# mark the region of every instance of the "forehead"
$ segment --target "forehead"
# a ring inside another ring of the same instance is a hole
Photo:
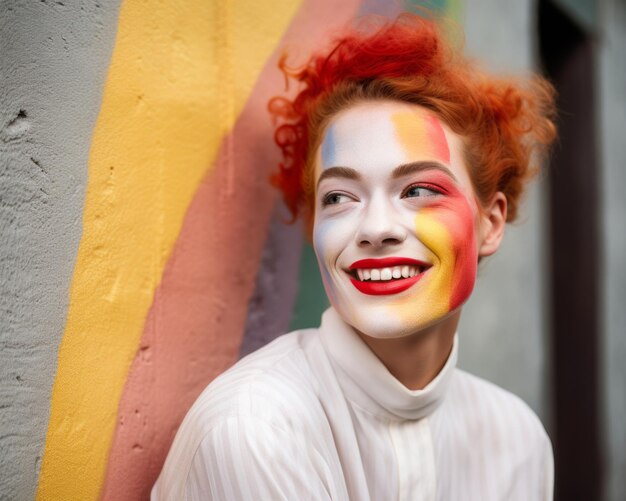
[[[404,164],[423,161],[436,161],[447,167],[455,176],[462,190],[469,197],[475,194],[463,152],[464,145],[462,137],[455,133],[432,111],[419,105],[395,101],[364,101],[344,109],[331,118],[323,134],[321,143],[318,149],[314,175],[315,184],[324,169],[332,167],[349,167],[358,171],[375,182],[381,182],[397,167]]]
[[[324,169],[337,166],[354,168],[360,171],[382,174],[403,164],[419,161],[435,161],[447,166],[462,178],[466,176],[462,154],[462,140],[441,122],[433,112],[419,105],[393,101],[365,101],[351,106],[341,111],[331,119],[323,135],[318,154],[316,179]]]

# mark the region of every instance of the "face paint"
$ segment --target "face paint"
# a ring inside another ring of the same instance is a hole
[[[416,332],[441,320],[467,300],[475,283],[478,255],[477,236],[478,208],[469,176],[463,160],[461,139],[440,123],[436,116],[420,106],[394,102],[367,102],[346,109],[333,118],[321,144],[315,178],[321,179],[316,192],[316,208],[314,224],[314,245],[330,301],[346,322],[365,334],[375,337],[396,337]]]
[[[429,249],[432,266],[425,275],[424,290],[419,292],[425,307],[418,308],[406,301],[399,301],[396,308],[406,323],[421,323],[427,325],[455,310],[463,304],[471,294],[476,279],[478,256],[474,230],[474,215],[464,196],[451,190],[447,195],[444,203],[435,203],[420,210],[415,217],[415,235]]]
[[[444,131],[438,119],[432,115],[427,115],[423,113],[411,112],[402,112],[394,113],[392,117],[398,139],[408,155],[416,157],[427,155],[442,161],[445,165],[450,163],[450,154],[448,145]]]
[[[324,141],[321,146],[321,157],[323,165],[333,165],[335,162],[335,140],[334,125],[330,125],[326,133]]]

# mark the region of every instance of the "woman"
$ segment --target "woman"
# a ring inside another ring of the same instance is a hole
[[[331,308],[324,313],[320,328],[288,333],[246,358],[215,380],[197,400],[182,424],[153,493],[153,499],[372,500],[531,500],[552,498],[553,464],[550,442],[539,420],[521,400],[500,388],[455,368],[458,342],[456,331],[462,307],[473,289],[479,260],[497,251],[507,222],[515,219],[522,188],[554,136],[552,88],[537,76],[527,81],[498,79],[484,73],[445,43],[436,23],[405,14],[392,24],[345,34],[327,53],[314,56],[303,69],[286,72],[303,86],[294,101],[276,97],[269,108],[282,121],[275,136],[285,158],[275,179],[295,217],[302,212],[309,227]]]

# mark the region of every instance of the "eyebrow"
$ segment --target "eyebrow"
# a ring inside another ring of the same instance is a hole
[[[352,168],[344,167],[331,167],[323,171],[318,179],[317,186],[319,186],[322,180],[330,178],[341,178],[355,180],[360,180],[362,177],[359,172]]]
[[[439,170],[456,182],[457,180],[452,171],[443,165],[437,162],[427,161],[422,161],[418,162],[414,162],[401,165],[394,169],[392,173],[392,178],[396,179],[419,172],[430,170]]]
[[[392,174],[392,179],[397,179],[419,172],[430,170],[439,170],[456,182],[458,182],[451,170],[438,162],[428,161],[420,161],[403,164],[395,168]],[[359,172],[352,168],[346,167],[331,167],[323,171],[320,176],[317,183],[318,188],[322,180],[330,178],[341,178],[355,180],[360,180],[362,177]]]

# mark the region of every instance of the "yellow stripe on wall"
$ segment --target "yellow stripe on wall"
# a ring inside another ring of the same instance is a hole
[[[298,8],[300,0],[275,0],[267,3],[250,0],[146,0],[128,0],[122,3],[118,24],[118,32],[90,152],[89,173],[83,220],[83,233],[71,286],[68,318],[58,357],[58,368],[52,394],[50,418],[38,490],[38,499],[68,500],[73,499],[90,500],[98,498],[115,423],[118,402],[144,327],[144,322],[167,259],[179,233],[187,207],[205,173],[215,159],[223,137],[230,131],[260,72]]]

